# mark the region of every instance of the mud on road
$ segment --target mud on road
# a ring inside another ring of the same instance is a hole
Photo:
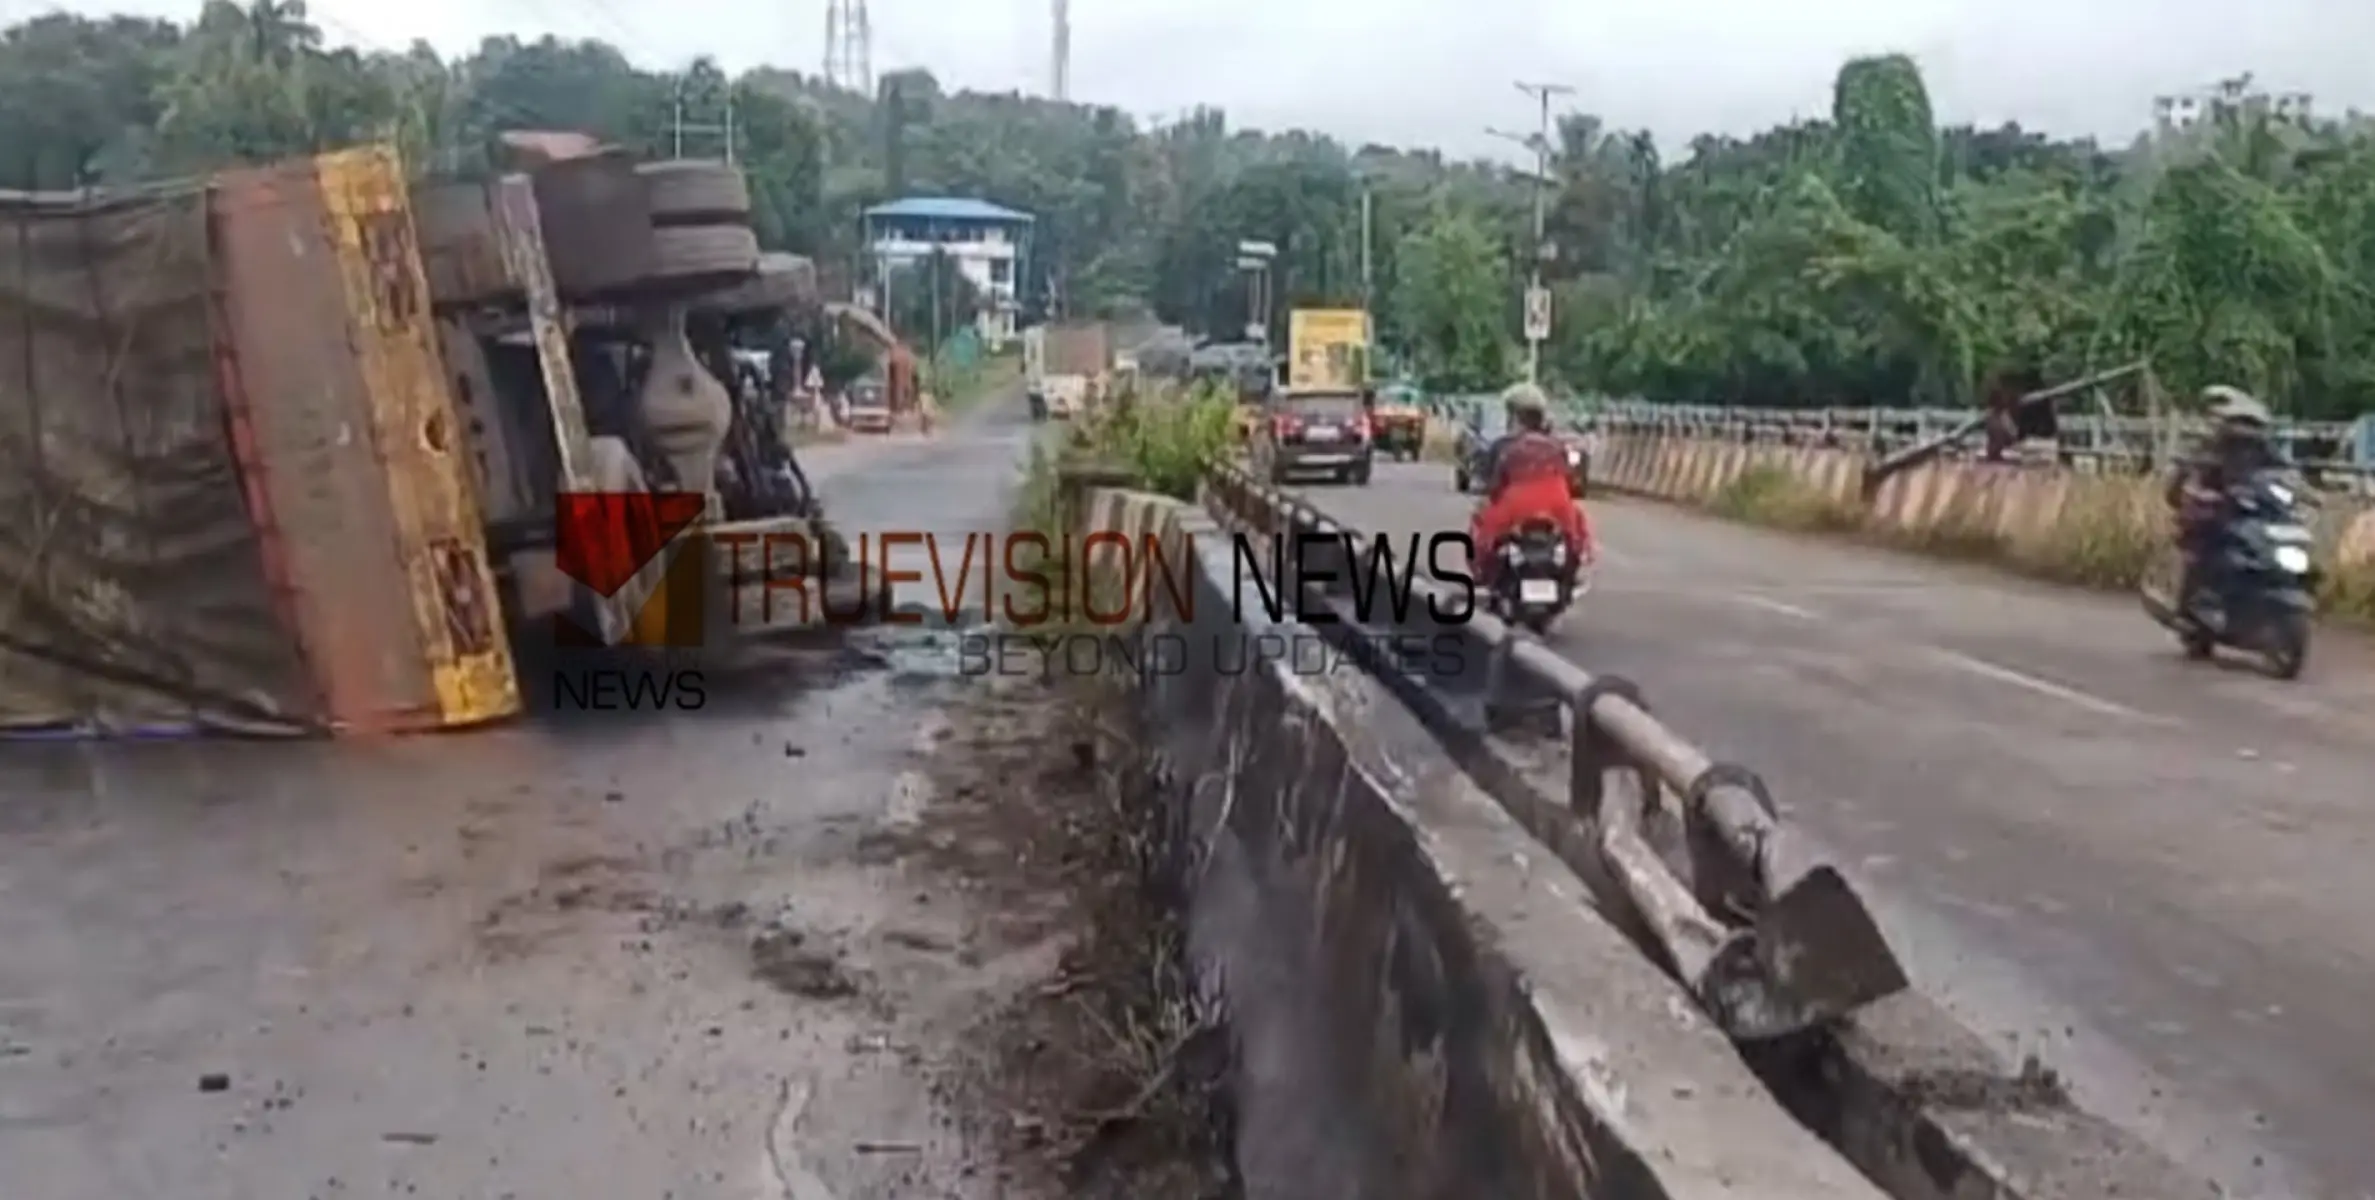
[[[1193,1196],[1200,1138],[1165,1134],[1163,1088],[1144,1097],[1129,1054],[1095,1051],[1156,1024],[1145,950],[1163,943],[1137,921],[1096,789],[1100,753],[1048,696],[957,679],[909,646],[861,637],[795,652],[687,714],[599,714],[390,744],[218,744],[0,746],[0,1192],[42,1200],[238,1200],[365,1195],[863,1200],[894,1197]],[[992,432],[906,449],[850,487],[854,519],[946,520],[865,509],[923,493],[950,511],[995,512],[1017,448]]]

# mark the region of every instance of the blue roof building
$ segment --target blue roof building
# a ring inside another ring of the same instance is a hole
[[[916,263],[937,251],[945,253],[985,299],[984,309],[975,320],[983,340],[995,347],[1015,337],[1021,278],[1035,217],[984,200],[958,197],[909,197],[872,206],[863,213],[864,238],[877,265],[877,286],[887,286],[893,268]]]

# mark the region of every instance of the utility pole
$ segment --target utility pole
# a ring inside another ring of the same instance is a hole
[[[1537,100],[1539,116],[1537,133],[1522,142],[1531,146],[1536,157],[1533,209],[1533,239],[1528,290],[1525,303],[1528,350],[1527,382],[1539,384],[1542,340],[1549,334],[1541,265],[1548,250],[1546,242],[1546,224],[1550,163],[1552,156],[1552,98],[1575,93],[1575,89],[1567,85],[1518,81],[1514,86]]]
[[[1373,248],[1373,192],[1364,178],[1360,198],[1360,255],[1361,289],[1364,309],[1372,309],[1374,305]]]

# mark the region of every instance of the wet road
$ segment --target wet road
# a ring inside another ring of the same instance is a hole
[[[994,1194],[995,1180],[912,1065],[913,1046],[966,1025],[1040,964],[954,955],[967,912],[873,848],[921,810],[919,762],[954,685],[906,678],[872,659],[826,648],[773,674],[713,691],[704,711],[659,716],[597,713],[383,745],[183,744],[0,747],[0,1192],[14,1200],[255,1200],[262,1197],[716,1197],[809,1200]],[[861,443],[804,453],[844,525],[997,530],[1025,436],[1016,396],[938,439]]]
[[[1918,982],[2015,1055],[2033,1049],[2071,1076],[2080,1098],[2250,1197],[2375,1197],[2375,869],[2375,653],[2362,638],[2324,636],[2302,681],[2288,684],[2181,660],[2171,640],[2124,599],[2029,584],[1997,573],[1743,527],[1649,503],[1597,498],[1590,506],[1608,549],[1594,592],[1555,634],[1561,648],[1589,668],[1633,677],[1662,716],[1711,750],[1759,769],[1797,820],[1869,888]],[[1472,502],[1452,493],[1445,466],[1381,466],[1372,487],[1308,489],[1324,509],[1367,531],[1463,528]]]

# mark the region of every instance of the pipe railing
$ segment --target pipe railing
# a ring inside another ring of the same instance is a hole
[[[1477,692],[1487,732],[1499,732],[1531,716],[1552,715],[1571,747],[1568,810],[1587,829],[1601,875],[1613,882],[1648,934],[1649,946],[1721,1027],[1738,1040],[1765,1040],[1828,1023],[1907,986],[1906,975],[1863,904],[1836,868],[1821,862],[1789,873],[1785,864],[1810,861],[1795,850],[1763,780],[1746,767],[1714,758],[1653,716],[1637,685],[1619,676],[1597,675],[1562,657],[1531,634],[1474,607],[1463,619],[1435,625],[1434,632],[1456,634],[1465,648],[1462,674],[1414,677],[1399,664],[1379,661],[1374,641],[1355,637],[1352,644],[1389,683],[1432,691],[1447,710],[1465,692]],[[1301,596],[1307,586],[1339,604],[1341,630],[1360,626],[1347,557],[1357,535],[1301,498],[1266,487],[1237,464],[1221,464],[1210,474],[1208,500],[1241,532],[1345,547],[1345,556],[1324,562],[1289,554],[1278,594]],[[1680,818],[1688,867],[1678,873],[1642,831],[1653,813]],[[1436,602],[1411,608],[1458,612],[1466,601],[1433,581],[1416,580]]]

